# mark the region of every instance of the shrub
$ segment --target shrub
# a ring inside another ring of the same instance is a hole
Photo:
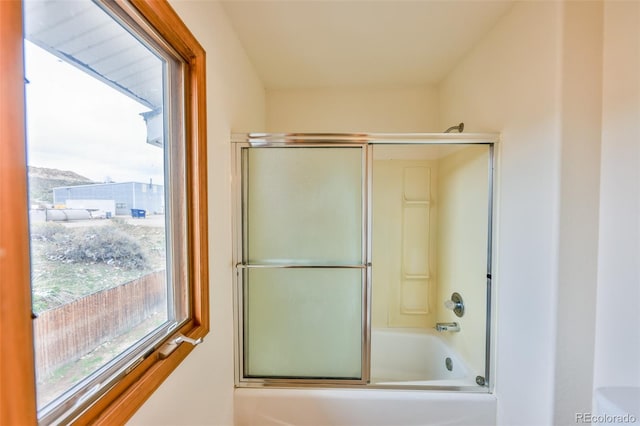
[[[102,263],[128,269],[145,269],[148,265],[148,260],[141,245],[131,236],[114,226],[101,226],[88,229],[69,229],[62,227],[65,233],[56,233],[49,241],[53,242],[47,254],[49,259],[77,263]]]
[[[114,218],[110,219],[110,223],[114,226],[121,228],[127,228],[133,226],[129,224],[128,223],[124,218],[120,217],[112,217]]]
[[[64,238],[69,232],[67,228],[60,224],[52,222],[48,222],[40,224],[35,224],[31,226],[31,238],[34,240],[53,242],[60,238]]]

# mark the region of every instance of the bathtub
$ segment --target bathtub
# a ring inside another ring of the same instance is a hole
[[[493,394],[478,393],[369,389],[303,389],[241,388],[235,390],[234,399],[235,426],[282,426],[286,425],[305,426],[426,426],[430,425],[469,426],[496,425],[496,400]]]
[[[378,385],[437,386],[470,387],[475,388],[479,387],[475,381],[476,376],[457,352],[448,346],[435,330],[403,329],[373,329],[371,336],[371,384]]]
[[[372,330],[372,354],[371,385],[361,388],[308,388],[294,389],[272,388],[237,388],[234,395],[235,426],[405,426],[436,425],[467,426],[496,425],[496,397],[475,384],[475,378],[462,358],[446,345],[435,331],[418,332],[400,329]],[[446,358],[450,358],[452,365],[451,372],[446,367]],[[453,389],[466,390],[471,392],[451,391]],[[419,391],[416,387],[426,388]]]

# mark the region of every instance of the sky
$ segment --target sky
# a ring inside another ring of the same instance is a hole
[[[26,86],[27,112],[27,157],[29,166],[53,168],[75,172],[97,182],[104,182],[109,179],[115,182],[133,181],[147,183],[151,179],[158,184],[163,184],[163,152],[161,148],[146,143],[146,125],[140,113],[148,111],[148,108],[73,66],[68,64],[30,42],[25,41],[25,57],[26,77],[29,82]]]

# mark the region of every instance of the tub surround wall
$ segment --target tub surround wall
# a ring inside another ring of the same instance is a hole
[[[435,328],[435,322],[457,322],[461,324],[461,333],[444,333],[439,335],[461,353],[476,375],[484,375],[485,367],[487,240],[488,222],[488,158],[489,150],[487,146],[468,146],[426,147],[406,146],[393,148],[376,146],[374,152],[373,175],[373,280],[372,327],[402,327]],[[430,172],[429,206],[430,214],[429,274],[428,293],[428,313],[424,315],[399,315],[399,297],[397,287],[401,287],[402,241],[402,215],[399,200],[403,199],[402,189],[407,179],[403,174],[403,167],[427,167]],[[453,292],[461,293],[466,303],[466,314],[460,319],[444,306],[444,302],[450,299]],[[432,160],[417,160],[432,155]]]
[[[372,328],[403,327],[434,328],[436,320],[436,290],[437,285],[436,256],[436,231],[438,226],[436,205],[437,201],[437,160],[419,159],[422,150],[404,146],[402,155],[378,155],[378,147],[374,147],[373,178],[372,275]],[[406,199],[423,199],[425,204],[407,204]],[[429,276],[423,279],[416,279],[416,275]],[[393,159],[376,159],[376,157],[384,157]],[[422,244],[416,244],[415,238]],[[414,158],[409,160],[400,157]]]
[[[231,197],[230,168],[231,148],[228,137],[232,129],[265,130],[265,94],[261,83],[230,25],[224,11],[217,2],[199,2],[171,1],[172,5],[206,50],[207,60],[207,100],[209,213],[210,271],[210,298],[211,330],[203,342],[158,389],[130,421],[131,425],[228,425],[234,424],[233,404],[234,380],[233,321],[231,246]]]
[[[467,147],[443,158],[438,161],[438,201],[436,205],[438,213],[437,236],[437,296],[434,302],[438,322],[456,322],[460,324],[461,331],[456,333],[441,333],[442,337],[460,353],[469,364],[475,375],[484,376],[485,367],[486,305],[486,295],[488,212],[488,170],[489,148],[485,146]],[[465,315],[459,319],[451,310],[445,308],[444,301],[450,300],[453,292],[461,294],[465,303]]]

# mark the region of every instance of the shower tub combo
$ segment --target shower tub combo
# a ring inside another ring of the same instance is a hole
[[[496,423],[496,403],[490,373],[492,292],[491,288],[493,148],[497,135],[429,134],[391,135],[339,134],[244,134],[231,137],[235,145],[235,266],[236,363],[235,420],[236,425],[488,425]],[[469,309],[450,301],[448,295],[461,289]],[[458,194],[452,188],[479,186],[481,192]],[[393,181],[402,187],[376,190]],[[469,173],[475,167],[481,174]]]

